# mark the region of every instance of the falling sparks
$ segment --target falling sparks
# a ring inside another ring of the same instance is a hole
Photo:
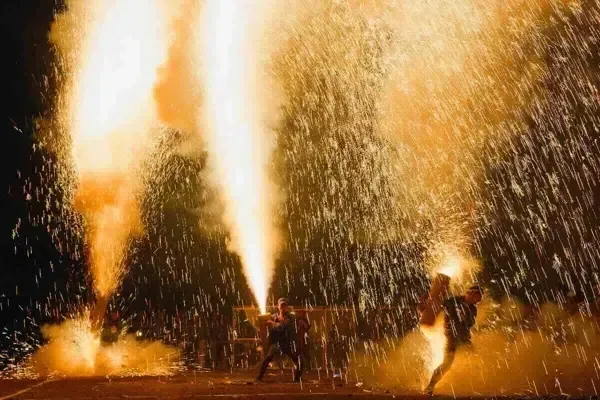
[[[249,2],[212,0],[205,3],[202,48],[205,82],[209,156],[225,201],[225,217],[231,239],[230,248],[239,254],[247,280],[261,311],[266,313],[266,302],[275,260],[275,252],[272,199],[272,187],[267,173],[270,156],[270,147],[267,128],[260,117],[257,93],[254,89],[257,60],[260,54],[252,41],[253,14],[260,8]]]
[[[89,265],[97,304],[92,308],[90,325],[81,319],[65,322],[63,326],[50,327],[50,350],[44,348],[38,353],[48,355],[54,367],[60,366],[60,356],[66,357],[64,373],[76,375],[95,373],[98,354],[108,354],[108,361],[116,359],[112,354],[99,351],[100,342],[97,331],[101,326],[109,299],[117,290],[122,281],[128,241],[132,235],[142,230],[136,196],[141,187],[139,168],[154,119],[152,92],[156,79],[157,68],[165,60],[166,38],[159,2],[152,0],[69,1],[67,11],[57,19],[50,37],[63,53],[65,67],[70,73],[63,95],[65,99],[59,118],[71,136],[72,155],[76,174],[74,207],[84,215],[86,239],[88,243]]]
[[[433,326],[427,326],[421,325],[421,331],[426,339],[428,347],[425,357],[427,358],[425,374],[429,378],[435,369],[442,364],[444,358],[446,343],[447,342],[444,330],[444,318],[442,312],[437,318]]]
[[[52,38],[64,52],[66,65],[72,74],[65,89],[66,99],[63,118],[72,138],[72,150],[78,182],[74,206],[85,215],[89,246],[90,266],[97,295],[101,298],[106,298],[113,294],[119,285],[123,274],[127,242],[131,235],[140,230],[140,224],[136,193],[140,189],[139,164],[143,156],[153,118],[152,90],[156,80],[157,68],[165,61],[166,34],[159,1],[114,0],[110,1],[70,1],[65,15],[59,16],[52,33]]]
[[[57,374],[61,376],[152,375],[168,375],[178,368],[179,353],[177,349],[171,348],[160,343],[152,343],[137,341],[132,335],[126,336],[122,335],[121,340],[113,344],[106,344],[101,342],[100,334],[94,328],[88,313],[71,318],[61,325],[43,326],[42,331],[48,341],[47,345],[34,354],[29,363],[35,373],[42,376]]]
[[[440,386],[440,393],[594,393],[598,385],[599,223],[597,216],[599,161],[598,1],[520,0],[477,2],[469,0],[418,1],[281,1],[275,10],[277,24],[262,23],[265,2],[171,0],[68,1],[68,11],[59,15],[50,37],[58,46],[65,73],[57,101],[61,129],[69,138],[66,159],[74,161],[76,194],[61,186],[56,175],[68,168],[53,161],[48,139],[33,142],[33,173],[20,168],[9,192],[25,205],[10,229],[14,244],[9,261],[19,278],[0,294],[0,311],[15,314],[15,322],[0,334],[1,346],[29,355],[41,344],[35,334],[46,321],[58,323],[95,297],[104,305],[117,291],[136,325],[147,327],[162,341],[185,343],[190,336],[208,340],[207,325],[233,339],[240,331],[233,321],[214,323],[234,305],[249,303],[238,260],[222,243],[227,236],[262,312],[268,295],[289,297],[295,305],[329,306],[337,329],[326,336],[331,352],[326,368],[355,368],[350,359],[364,351],[363,366],[367,365],[379,383],[389,377],[397,386],[414,389],[415,374],[427,377],[443,358],[445,339],[440,311],[431,307],[432,321],[419,328],[415,305],[439,273],[449,277],[455,293],[477,280],[489,291],[490,307],[481,305],[473,337],[475,355],[460,355]],[[66,363],[94,375],[127,362],[137,351],[98,344],[97,332],[78,318],[48,339],[59,349],[62,335],[78,345],[64,350]],[[155,108],[161,123],[169,126],[157,151],[149,158],[148,185],[141,185],[139,168],[156,118]],[[277,42],[274,53],[263,51],[256,29],[270,28],[265,41]],[[276,81],[284,94],[264,96],[265,74]],[[77,233],[79,222],[63,204],[72,204],[85,218],[83,235]],[[266,124],[265,109],[281,109],[282,121]],[[60,255],[48,256],[43,238],[50,237]],[[225,203],[225,233],[214,197]],[[130,246],[130,238],[140,231],[142,219],[146,233]],[[87,262],[94,284],[89,289],[83,267]]]

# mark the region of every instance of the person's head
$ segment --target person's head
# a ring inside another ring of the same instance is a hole
[[[479,303],[482,300],[483,292],[479,285],[475,285],[470,287],[469,287],[465,294],[465,301],[470,304],[475,304]]]
[[[287,312],[289,308],[287,299],[282,297],[278,301],[278,308],[281,313],[283,313]]]

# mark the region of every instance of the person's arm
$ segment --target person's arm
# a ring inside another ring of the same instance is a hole
[[[283,316],[283,321],[279,322],[275,322],[271,325],[272,329],[283,330],[288,330],[292,328],[294,323],[294,321],[292,317],[288,314]]]
[[[478,311],[476,306],[472,308],[474,309],[473,310],[470,321],[470,325],[469,328],[472,328],[475,324],[477,319]]]

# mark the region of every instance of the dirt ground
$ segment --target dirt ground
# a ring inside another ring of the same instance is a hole
[[[176,376],[164,377],[133,377],[121,378],[99,377],[37,380],[0,380],[0,400],[17,399],[105,400],[114,399],[152,400],[159,399],[200,399],[209,398],[245,400],[264,399],[278,400],[311,399],[350,399],[355,400],[366,399],[370,400],[397,399],[427,399],[418,393],[395,393],[366,387],[360,383],[324,377],[312,373],[307,375],[302,384],[293,383],[287,374],[275,373],[266,376],[263,383],[253,383],[253,375],[245,372],[224,373],[204,372],[190,372]]]
[[[100,400],[117,399],[134,399],[138,400],[161,399],[200,399],[213,397],[221,399],[283,399],[287,400],[311,398],[320,399],[368,399],[372,400],[402,398],[393,393],[366,388],[360,384],[308,374],[301,384],[291,382],[291,375],[276,373],[266,375],[263,383],[253,383],[254,374],[241,372],[227,373],[201,372],[192,372],[175,376],[165,377],[134,377],[120,378],[98,377],[39,380],[0,380],[0,400],[17,399],[56,399],[73,400],[96,399]]]

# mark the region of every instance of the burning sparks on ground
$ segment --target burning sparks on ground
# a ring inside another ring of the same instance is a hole
[[[92,374],[96,365],[96,358],[100,345],[100,338],[98,333],[92,330],[92,322],[88,315],[83,315],[82,317],[71,319],[59,326],[47,326],[43,328],[42,332],[49,341],[49,345],[45,347],[35,354],[32,361],[33,364],[53,364],[55,368],[46,365],[41,368],[50,370],[59,368],[64,373],[68,375],[85,375]]]
[[[272,201],[273,189],[268,176],[268,171],[271,147],[268,130],[261,116],[261,107],[256,88],[260,54],[253,39],[253,26],[256,22],[256,14],[262,6],[257,7],[253,2],[243,2],[232,0],[209,0],[205,3],[202,37],[202,58],[204,65],[204,82],[207,103],[204,124],[207,128],[207,139],[210,159],[225,202],[225,221],[229,229],[231,242],[230,246],[240,257],[247,280],[262,313],[266,312],[266,302],[275,260],[275,250]]]
[[[102,344],[99,332],[93,326],[88,313],[68,320],[61,325],[43,326],[42,331],[49,343],[35,353],[28,363],[35,375],[83,376],[126,375],[163,375],[168,374],[178,368],[177,364],[179,357],[178,351],[160,343],[137,342],[133,335],[121,336],[120,340],[113,344]]]

